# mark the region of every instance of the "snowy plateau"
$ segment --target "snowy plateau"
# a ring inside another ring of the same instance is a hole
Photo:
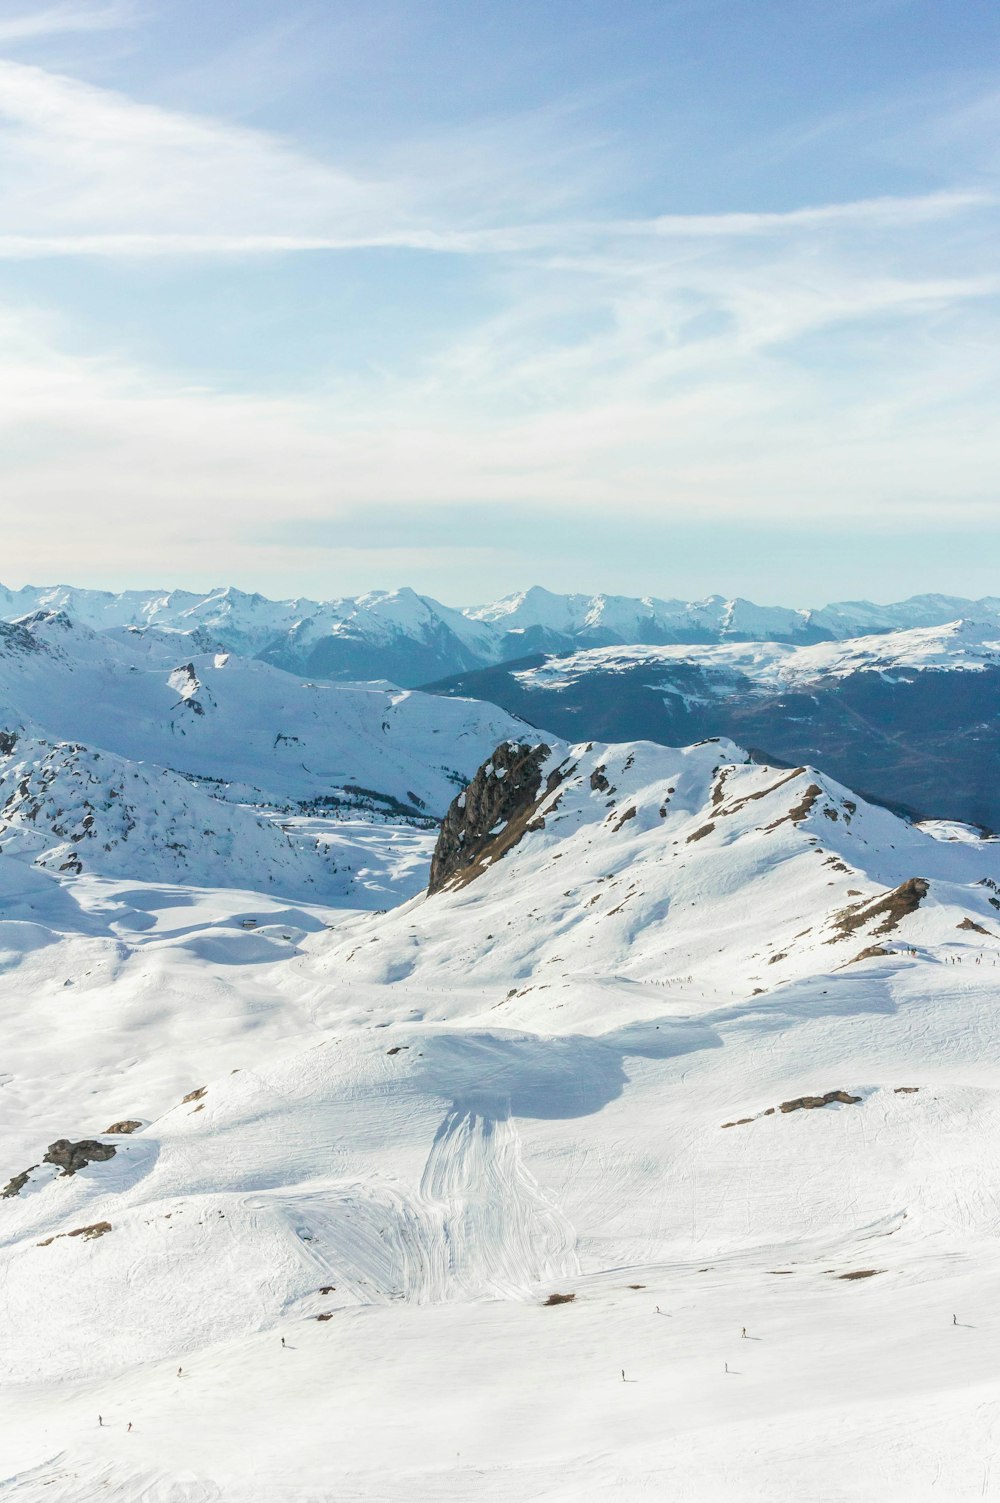
[[[984,1499],[1000,1488],[1000,1311],[1000,842],[955,819],[910,820],[856,793],[819,764],[774,765],[725,737],[677,747],[635,739],[559,738],[488,702],[381,683],[335,682],[266,659],[275,614],[260,596],[227,638],[215,619],[169,619],[131,597],[37,598],[6,592],[0,655],[0,1493],[2,1503],[617,1503]],[[753,646],[753,683],[791,693],[798,673],[851,676],[867,651],[881,677],[924,667],[961,611],[938,620],[882,621],[822,640]],[[959,635],[971,677],[989,667],[993,636]],[[576,680],[572,659],[522,670],[550,689]],[[485,609],[456,630],[495,644],[495,618]],[[703,649],[745,665],[749,649],[712,639]]]

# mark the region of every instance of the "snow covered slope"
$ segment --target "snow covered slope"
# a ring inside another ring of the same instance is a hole
[[[758,606],[747,600],[714,595],[700,601],[605,595],[555,594],[536,586],[492,603],[456,610],[406,588],[320,602],[307,599],[273,601],[229,587],[199,595],[185,591],[127,591],[120,594],[63,586],[10,590],[0,586],[0,618],[14,620],[38,611],[62,613],[100,632],[130,627],[190,635],[190,651],[222,649],[258,657],[292,671],[338,680],[384,678],[411,688],[454,674],[534,654],[614,645],[770,641],[804,644],[942,624],[964,617],[986,622],[1000,634],[1000,598],[971,601],[930,594],[887,606],[847,601],[817,610]]]
[[[27,871],[0,857],[0,1011],[5,1031],[0,1218],[0,1495],[23,1500],[407,1500],[719,1500],[988,1497],[995,1449],[995,1271],[1000,1225],[1000,1025],[993,972],[1000,960],[1000,843],[936,838],[863,801],[820,772],[755,765],[731,742],[693,746],[528,744],[502,743],[449,810],[435,860],[433,892],[376,917],[280,907],[276,900]]]
[[[219,886],[237,883],[300,898],[380,908],[420,888],[434,821],[496,740],[518,729],[518,721],[491,706],[441,700],[409,691],[306,682],[257,661],[214,652],[177,660],[178,636],[153,630],[96,632],[59,613],[43,613],[0,627],[0,848],[54,869]]]
[[[453,793],[499,737],[512,733],[512,718],[490,706],[464,702],[443,706],[438,698],[398,690],[311,683],[254,660],[202,652],[185,661],[176,657],[176,642],[134,633],[108,637],[57,615],[38,617],[8,628],[7,641],[0,637],[0,717],[8,729],[39,727],[61,738],[74,738],[130,758],[152,761],[195,777],[218,780],[275,803],[339,797],[346,803],[381,801],[387,807],[440,815]]]
[[[780,770],[754,763],[730,742],[716,740],[680,750],[640,743],[572,748],[555,743],[539,761],[537,793],[502,822],[519,837],[507,851],[508,835],[489,835],[482,850],[456,804],[445,827],[453,831],[454,860],[440,864],[434,900],[399,908],[372,930],[378,940],[344,942],[357,979],[410,977],[429,988],[459,974],[486,987],[509,980],[515,994],[493,996],[505,1022],[546,1017],[573,991],[593,979],[677,987],[687,1004],[767,991],[809,974],[852,966],[871,947],[953,944],[964,920],[999,931],[995,883],[1000,881],[1000,842],[945,842],[860,799],[828,776],[808,768]],[[485,774],[503,786],[512,778],[500,756]],[[515,890],[531,924],[504,915]],[[457,955],[444,933],[465,935]],[[905,884],[930,884],[923,894]]]

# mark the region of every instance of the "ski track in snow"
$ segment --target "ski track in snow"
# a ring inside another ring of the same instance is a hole
[[[215,1482],[191,1476],[186,1479],[183,1473],[168,1477],[160,1473],[135,1471],[126,1465],[112,1463],[106,1466],[80,1466],[58,1457],[29,1471],[0,1482],[0,1498],[9,1496],[21,1503],[32,1503],[33,1499],[65,1500],[69,1503],[103,1503],[107,1500],[115,1500],[119,1503],[223,1503],[226,1495]],[[308,1495],[302,1494],[303,1503]]]
[[[360,1304],[402,1301],[421,1305],[492,1297],[529,1299],[539,1284],[579,1274],[574,1229],[525,1168],[517,1127],[509,1115],[498,1117],[456,1107],[448,1114],[434,1138],[417,1191],[407,1191],[387,1182],[356,1184],[294,1197],[279,1193],[247,1200],[249,1211],[281,1209],[304,1257],[316,1267],[317,1275],[349,1293]]]

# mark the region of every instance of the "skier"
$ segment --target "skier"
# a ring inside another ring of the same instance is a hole
[[[626,1381],[625,1372],[624,1368],[621,1371],[621,1376],[623,1383]]]
[[[281,1340],[281,1344],[282,1348],[286,1348],[286,1342],[284,1337],[282,1337]]]
[[[741,1330],[741,1339],[747,1339],[747,1330],[745,1326]]]
[[[957,1315],[953,1313],[953,1326],[957,1326]]]
[[[99,1427],[103,1427],[103,1419],[101,1415],[98,1416]]]
[[[127,1432],[130,1432],[132,1428],[132,1422],[128,1422],[127,1427]]]
[[[182,1374],[182,1367],[179,1367],[177,1371],[177,1377],[180,1378]]]

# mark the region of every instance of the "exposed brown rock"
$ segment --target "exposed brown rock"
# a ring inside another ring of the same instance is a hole
[[[464,791],[453,801],[443,820],[432,862],[428,891],[431,895],[447,887],[462,887],[483,873],[488,865],[514,848],[528,831],[540,828],[544,822],[536,817],[539,806],[567,775],[559,767],[551,772],[542,787],[542,767],[552,748],[543,743],[530,745],[509,741],[500,744]]]
[[[978,933],[988,937],[992,937],[987,929],[970,918],[966,917],[956,926],[959,930],[970,931]]]
[[[51,1143],[43,1157],[43,1162],[53,1164],[62,1169],[62,1177],[71,1176],[92,1162],[102,1162],[113,1158],[117,1151],[115,1147],[96,1140],[80,1140],[73,1142],[67,1139],[61,1139]]]
[[[801,766],[792,770],[764,789],[735,799],[725,807],[714,812],[727,815],[732,815],[750,803],[764,798],[805,771]]]
[[[764,832],[771,832],[787,822],[798,824],[808,816],[818,798],[822,797],[822,790],[818,784],[812,783],[807,786],[799,800],[787,813],[763,827]],[[798,773],[805,769],[798,769]]]
[[[0,1194],[0,1198],[10,1198],[18,1195],[28,1180],[31,1173],[39,1165],[32,1165],[26,1171],[12,1177]]]
[[[92,1240],[102,1236],[113,1229],[112,1224],[106,1221],[102,1221],[90,1225],[74,1229],[66,1233],[59,1233],[45,1239],[36,1244],[39,1247],[46,1247],[62,1237],[81,1237],[85,1240]]]
[[[861,1102],[862,1097],[851,1095],[843,1090],[833,1090],[821,1096],[807,1096],[780,1103],[779,1110],[783,1113],[787,1113],[801,1109],[815,1109],[833,1103],[853,1104]]]
[[[849,937],[852,933],[877,919],[881,921],[872,932],[874,937],[880,937],[893,931],[903,919],[916,911],[929,889],[928,880],[918,877],[912,877],[879,898],[851,905],[839,913],[835,921],[836,934],[826,943],[833,943]]]
[[[836,1102],[847,1104],[859,1103],[863,1099],[858,1096],[853,1096],[842,1090],[830,1091],[822,1096],[806,1096],[781,1103],[778,1108],[771,1107],[753,1117],[745,1117],[722,1123],[721,1128],[730,1128],[740,1125],[747,1125],[763,1117],[774,1115],[777,1110],[784,1114],[801,1109],[815,1109]]]
[[[207,1092],[207,1087],[203,1086],[190,1092],[182,1098],[182,1104],[184,1104],[199,1100],[205,1096]]]
[[[575,1301],[576,1296],[575,1293],[552,1293],[543,1302],[544,1306],[555,1306]]]
[[[894,953],[881,945],[873,945],[865,948],[850,960],[846,964],[854,964],[872,958],[884,957]]]
[[[86,1240],[91,1240],[104,1235],[112,1230],[112,1223],[105,1221],[101,1221],[93,1224],[72,1230],[65,1235],[72,1237],[82,1237]]]
[[[104,1130],[107,1135],[126,1135],[131,1134],[141,1129],[143,1125],[142,1121],[127,1119],[113,1124]]]

